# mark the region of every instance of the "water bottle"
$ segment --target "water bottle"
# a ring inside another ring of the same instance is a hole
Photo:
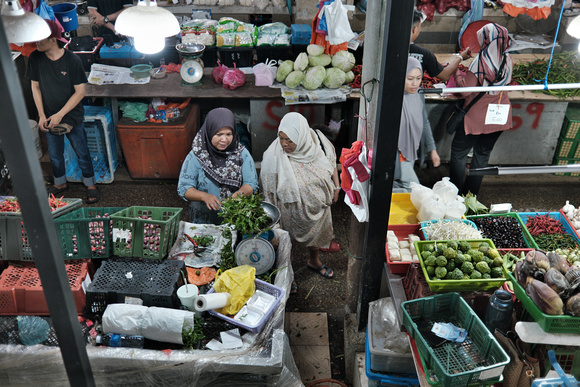
[[[119,347],[144,348],[144,336],[138,335],[126,335],[109,333],[105,335],[98,335],[96,338],[96,344],[99,345],[113,347]]]
[[[485,320],[485,324],[492,334],[496,328],[505,333],[510,329],[512,320],[513,302],[512,295],[507,291],[499,289],[494,292],[494,294],[490,297]]]

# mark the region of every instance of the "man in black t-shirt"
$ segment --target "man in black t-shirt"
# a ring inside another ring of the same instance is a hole
[[[100,198],[99,189],[95,186],[96,181],[84,126],[84,109],[81,102],[85,94],[85,84],[87,80],[80,58],[70,51],[63,48],[67,41],[62,37],[60,26],[50,20],[46,20],[52,34],[47,38],[37,42],[37,50],[31,53],[26,75],[31,81],[32,94],[39,116],[39,128],[45,133],[54,176],[54,185],[48,188],[48,193],[57,196],[68,189],[64,156],[64,136],[66,135],[78,158],[78,163],[83,175],[83,182],[87,187],[86,204],[96,203]]]
[[[124,9],[133,5],[133,0],[88,0],[87,5],[89,13],[89,16],[94,24],[96,36],[115,35],[116,33],[114,24],[116,19]]]
[[[435,55],[429,50],[414,44],[414,42],[420,34],[421,26],[423,19],[423,14],[419,11],[415,9],[413,19],[413,24],[411,32],[411,43],[409,51],[409,55],[417,59],[422,65],[424,70],[432,77],[436,77],[445,82],[448,81],[458,68],[460,62],[470,57],[470,52],[468,48],[455,55],[452,61],[444,68],[438,61]]]

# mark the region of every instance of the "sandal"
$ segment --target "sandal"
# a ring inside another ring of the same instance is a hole
[[[293,281],[291,284],[290,294],[296,294],[298,291],[298,286],[296,281]]]
[[[320,248],[320,251],[327,252],[337,252],[342,248],[341,244],[333,241],[331,241],[330,246],[327,248]]]
[[[88,189],[87,192],[87,196],[85,200],[86,204],[93,204],[99,201],[100,199],[100,193],[98,188],[96,189]]]
[[[323,264],[317,268],[315,268],[307,264],[307,267],[311,270],[317,273],[327,279],[332,279],[334,278],[334,274],[333,269],[328,267],[324,264]],[[332,275],[328,274],[332,271]]]
[[[54,195],[55,197],[69,189],[68,185],[65,185],[65,187],[59,188],[53,185],[51,185],[47,190],[48,195]]]

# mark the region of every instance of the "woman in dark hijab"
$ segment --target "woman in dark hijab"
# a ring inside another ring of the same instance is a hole
[[[258,187],[258,179],[253,159],[247,149],[240,144],[235,125],[234,115],[228,108],[216,108],[209,112],[202,127],[195,137],[192,145],[192,149],[183,163],[178,184],[178,194],[185,200],[190,202],[189,210],[192,223],[207,224],[220,224],[221,220],[217,215],[222,200],[232,196],[253,194]]]
[[[419,61],[413,57],[409,57],[408,59],[400,124],[398,146],[398,151],[395,170],[393,187],[400,190],[410,191],[410,182],[420,183],[414,169],[414,165],[417,158],[417,151],[422,140],[428,152],[435,167],[440,166],[440,158],[437,152],[430,125],[425,110],[425,105],[424,96],[418,93],[421,83],[423,72],[422,67]]]

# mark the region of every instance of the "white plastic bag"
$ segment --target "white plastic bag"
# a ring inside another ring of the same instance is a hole
[[[348,171],[352,179],[351,190],[359,192],[360,200],[359,204],[352,203],[347,195],[345,195],[345,203],[349,206],[359,222],[367,222],[369,218],[369,204],[368,195],[369,179],[367,179],[363,182],[360,181],[353,167],[347,167]],[[358,159],[362,164],[368,173],[370,171],[366,166],[367,151],[366,146],[363,146],[359,155]]]
[[[443,177],[440,181],[434,184],[433,188],[433,192],[441,197],[444,202],[455,200],[458,194],[458,188],[454,184],[450,182],[450,177]]]
[[[430,197],[434,195],[433,191],[429,188],[415,182],[411,182],[409,187],[411,188],[410,199],[417,211],[420,211],[423,201]]]
[[[326,18],[328,35],[327,36],[328,42],[332,45],[337,45],[349,41],[355,37],[355,35],[351,29],[347,14],[347,11],[354,11],[355,7],[352,5],[344,6],[341,0],[335,0],[329,5],[323,6],[323,11]],[[323,13],[319,12],[319,18],[321,18]]]
[[[422,202],[421,209],[418,213],[417,216],[418,221],[420,222],[433,219],[443,219],[446,213],[446,207],[444,203],[438,195],[434,194],[434,195],[426,199]]]
[[[276,60],[272,59],[266,63],[259,63],[253,67],[253,71],[255,78],[255,86],[271,86],[275,80],[277,68],[276,66],[277,64]]]
[[[466,207],[463,202],[461,197],[457,197],[456,200],[449,201],[445,203],[446,208],[445,219],[460,219],[464,215],[466,211]]]

